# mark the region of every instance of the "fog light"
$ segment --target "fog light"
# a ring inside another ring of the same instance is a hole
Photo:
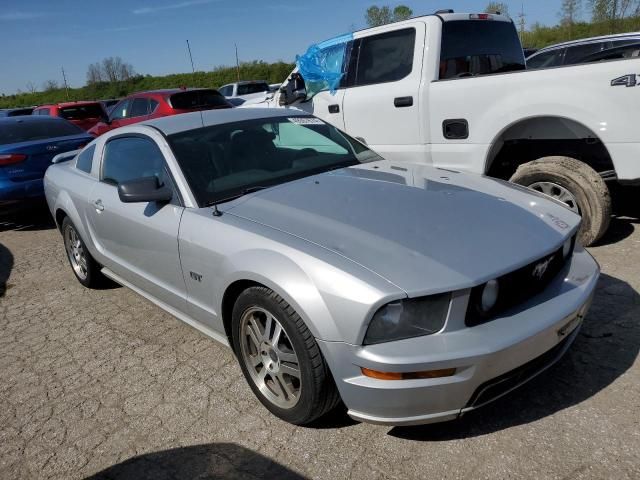
[[[413,372],[383,372],[361,367],[362,374],[368,377],[383,380],[399,380],[422,379],[439,378],[453,376],[457,372],[455,368],[444,369]]]
[[[492,309],[496,304],[498,299],[499,291],[499,285],[498,281],[494,279],[486,283],[483,289],[481,297],[481,305],[482,311],[486,313]]]

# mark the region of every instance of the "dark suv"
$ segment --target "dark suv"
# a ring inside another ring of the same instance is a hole
[[[582,39],[549,46],[539,50],[535,53],[526,59],[527,69],[536,69],[584,63],[588,61],[592,61],[593,56],[612,49],[619,49],[620,47],[636,45],[640,43],[640,32],[632,33],[612,35]]]

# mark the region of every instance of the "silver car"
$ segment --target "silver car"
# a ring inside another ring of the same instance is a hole
[[[178,115],[120,128],[95,139],[78,154],[49,168],[45,180],[46,199],[59,227],[73,272],[85,287],[99,286],[104,276],[126,286],[221,343],[231,346],[255,395],[274,415],[296,424],[310,423],[343,401],[353,419],[391,425],[426,423],[453,419],[516,388],[558,360],[574,341],[598,279],[599,269],[592,257],[574,240],[581,219],[557,201],[501,181],[418,164],[390,162],[327,123],[294,109],[234,109]]]

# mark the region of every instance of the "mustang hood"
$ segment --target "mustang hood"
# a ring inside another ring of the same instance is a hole
[[[497,180],[420,165],[382,161],[330,172],[277,186],[244,198],[229,209],[229,213],[305,239],[351,260],[376,273],[413,296],[470,287],[528,264],[560,247],[579,225],[579,217],[560,204]]]

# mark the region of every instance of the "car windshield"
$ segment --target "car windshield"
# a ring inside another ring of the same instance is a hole
[[[39,119],[36,121],[23,121],[2,123],[0,127],[0,145],[24,142],[52,138],[77,135],[85,132],[75,125],[63,120],[55,119]]]
[[[243,84],[238,85],[237,92],[238,95],[244,95],[270,91],[268,83],[258,82],[257,83]]]
[[[66,107],[60,108],[60,117],[69,120],[81,120],[91,118],[99,118],[105,115],[102,106],[98,103],[94,104],[89,104]]]
[[[195,129],[170,135],[168,139],[179,164],[199,204],[206,205],[232,199],[251,190],[272,186],[326,171],[381,159],[378,155],[334,127],[312,116],[291,116],[262,119],[255,119]]]

